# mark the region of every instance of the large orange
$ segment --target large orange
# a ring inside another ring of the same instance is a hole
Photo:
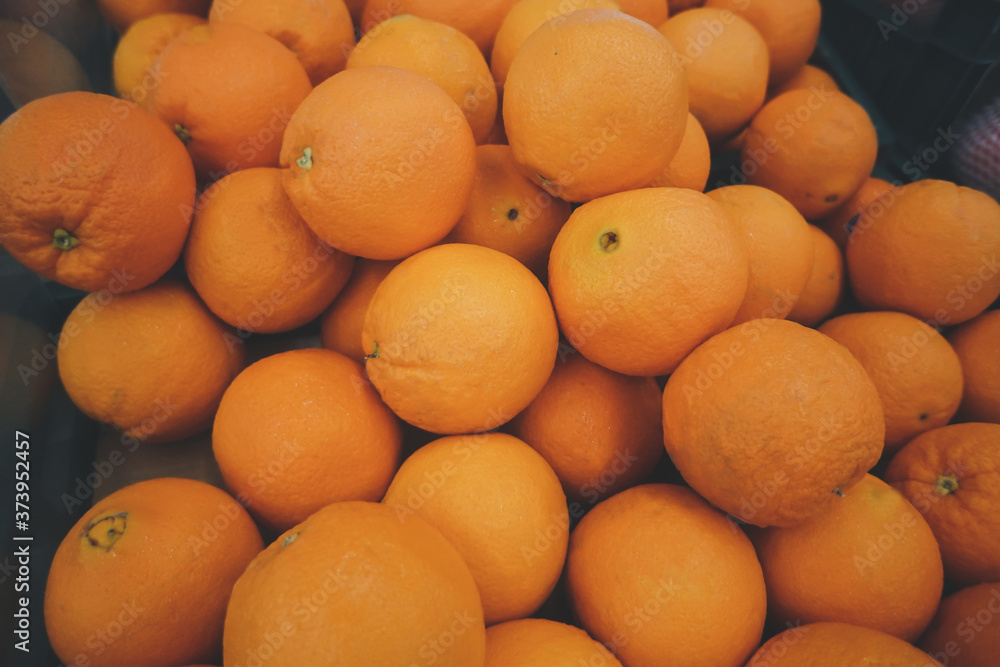
[[[159,70],[155,66],[158,57],[171,41],[187,30],[206,23],[206,19],[200,16],[180,13],[160,13],[142,19],[132,24],[121,37],[115,49],[112,64],[113,81],[115,90],[123,98],[146,106],[152,91],[162,80]]]
[[[400,15],[387,20],[368,32],[360,41],[347,62],[347,67],[384,66],[397,67],[422,75],[441,87],[462,110],[471,127],[477,143],[483,144],[493,127],[497,114],[497,89],[484,56],[470,38],[451,26],[411,15]]]
[[[543,456],[554,469],[567,495],[575,504],[572,509],[582,512],[584,502],[589,506],[645,479],[663,455],[661,413],[661,393],[654,379],[621,375],[597,365],[567,347],[563,349],[548,382],[533,402],[510,422],[509,431],[529,444]]]
[[[1000,423],[1000,338],[1000,309],[985,312],[949,332],[947,337],[961,361],[964,381],[963,395],[957,416],[962,420]]]
[[[939,542],[946,576],[955,583],[967,585],[1000,580],[1000,520],[995,509],[1000,501],[1000,424],[968,423],[950,425],[924,433],[903,447],[890,462],[884,478],[903,493],[926,518]]]
[[[476,178],[466,209],[444,241],[480,245],[502,251],[520,261],[537,275],[544,278],[547,268],[550,250],[560,229],[570,215],[571,205],[560,198],[554,198],[520,172],[509,145],[484,145],[476,148]]]
[[[510,146],[524,174],[556,196],[571,201],[584,201],[619,191],[645,186],[665,169],[681,144],[688,107],[687,78],[669,42],[647,23],[610,9],[580,10],[547,22],[525,40],[513,60],[504,86],[503,119]]]
[[[213,452],[228,488],[245,503],[252,514],[274,530],[282,531],[306,519],[310,514],[333,502],[348,500],[380,501],[397,468],[402,438],[400,425],[365,378],[360,364],[328,349],[301,349],[276,354],[251,365],[236,378],[224,395],[215,419],[212,437]]]
[[[798,89],[783,94],[766,103],[752,120],[741,151],[744,173],[749,183],[769,188],[785,197],[809,220],[821,218],[829,214],[854,194],[870,175],[877,156],[878,141],[874,125],[865,110],[848,96],[840,92],[815,89]]]
[[[172,667],[197,661],[216,661],[220,655],[224,617],[232,588],[240,574],[264,546],[255,524],[238,502],[216,487],[190,479],[160,478],[129,485],[99,501],[78,520],[60,544],[49,571],[45,589],[45,624],[51,646],[66,665]]]
[[[214,0],[208,17],[211,23],[239,23],[266,33],[283,44],[297,56],[313,85],[317,85],[334,74],[344,69],[349,55],[355,44],[354,28],[348,9],[342,0],[300,0],[293,2],[286,0]]]
[[[696,348],[671,375],[665,387],[663,413],[666,449],[685,480],[711,503],[745,522],[760,526],[797,524],[832,507],[839,491],[845,493],[880,459],[885,431],[878,391],[860,363],[842,346],[823,334],[786,320],[759,319],[729,329]]]
[[[178,259],[188,232],[195,192],[194,171],[181,143],[151,115],[131,103],[108,96],[83,92],[71,92],[45,97],[25,105],[0,124],[0,242],[13,257],[41,275],[78,290],[93,291],[111,288],[118,292],[137,290],[158,280]]]
[[[342,251],[372,259],[399,259],[440,241],[454,225],[464,209],[474,181],[475,140],[462,111],[440,87],[418,74],[390,67],[361,67],[343,71],[316,87],[290,120],[281,149],[281,166],[285,169],[283,185],[298,211],[321,240]]]
[[[809,64],[805,64],[783,82],[775,86],[770,80],[768,94],[770,99],[786,92],[799,88],[810,89],[816,88],[826,91],[836,91],[841,89],[834,78],[822,68]]]
[[[205,17],[208,12],[212,0],[97,0],[101,13],[110,25],[122,33],[133,24],[141,20],[157,14],[170,13],[182,13]]]
[[[701,192],[705,190],[711,169],[711,158],[709,142],[704,130],[698,120],[692,113],[688,113],[684,134],[681,143],[666,169],[647,185],[651,187],[685,187]]]
[[[882,667],[942,667],[942,665],[909,643],[890,635],[871,629],[837,622],[820,622],[794,626],[771,638],[754,654],[744,667],[847,667],[875,665]]]
[[[393,16],[401,14],[409,14],[449,25],[469,36],[485,55],[491,52],[494,38],[505,16],[518,0],[483,0],[473,4],[466,0],[366,0],[360,22],[362,32],[370,31],[378,24]]]
[[[814,260],[814,244],[808,223],[786,199],[771,190],[751,185],[731,185],[711,191],[708,196],[723,206],[740,232],[748,252],[750,270],[747,291],[730,326],[761,317],[784,318],[799,299],[809,278]]]
[[[813,241],[814,259],[808,280],[795,304],[785,318],[807,326],[813,327],[828,317],[837,309],[843,298],[845,289],[844,262],[842,253],[835,242],[826,232],[814,225],[810,225],[810,231]]]
[[[324,347],[335,351],[357,361],[362,361],[365,355],[363,348],[361,335],[366,311],[378,285],[399,262],[392,260],[376,260],[358,259],[348,282],[321,317],[321,342]]]
[[[571,535],[565,582],[571,604],[584,629],[612,650],[624,664],[654,667],[680,664],[709,667],[739,667],[759,644],[765,616],[766,596],[761,569],[748,538],[722,515],[689,489],[673,485],[659,484],[634,487],[601,502],[583,518]]]
[[[671,42],[686,70],[690,88],[690,111],[697,117],[710,141],[714,142],[726,139],[739,132],[751,119],[764,102],[768,83],[768,47],[761,35],[750,22],[730,12],[704,6],[680,13],[658,27],[660,32]]]
[[[274,667],[298,667],[327,664],[360,665],[406,665],[431,663],[440,667],[477,667],[484,663],[485,637],[481,602],[469,568],[446,538],[418,516],[401,523],[391,508],[377,503],[352,501],[330,504],[275,540],[251,562],[234,587],[225,621],[223,664],[227,667],[243,667],[259,663]]]
[[[962,368],[958,356],[942,335],[922,321],[906,314],[888,311],[873,311],[841,315],[824,323],[818,330],[846,347],[864,367],[879,392],[885,418],[885,453],[893,453],[919,434],[946,425],[955,413],[961,400],[963,383]]]
[[[926,633],[919,641],[919,647],[943,664],[955,667],[990,667],[995,664],[1000,651],[1000,623],[996,622],[1000,616],[1000,582],[991,582],[963,588],[943,599]],[[487,634],[487,645],[489,650],[489,634]]]
[[[870,177],[862,185],[855,194],[818,223],[830,236],[835,241],[842,252],[846,252],[848,238],[857,226],[860,234],[885,213],[886,208],[895,198],[894,185],[880,178]]]
[[[386,403],[404,420],[425,430],[443,434],[488,431],[502,425],[527,406],[542,389],[554,366],[558,342],[557,324],[548,296],[536,277],[518,261],[498,251],[468,244],[445,244],[417,253],[394,268],[378,287],[367,311],[362,336],[368,375]]]
[[[571,344],[592,361],[620,373],[648,376],[667,374],[698,344],[729,326],[747,289],[748,273],[747,251],[740,234],[723,207],[702,193],[680,188],[649,188],[605,196],[577,208],[558,235],[550,256],[549,287],[562,330]]]
[[[247,26],[228,22],[198,26],[183,33],[168,44],[153,65],[161,79],[150,95],[148,106],[185,144],[200,175],[207,179],[216,179],[228,173],[251,167],[276,167],[284,131],[296,109],[312,88],[307,74],[293,53],[272,37]]]
[[[940,326],[956,324],[972,319],[1000,296],[1000,204],[984,193],[945,181],[928,179],[914,182],[895,189],[891,202],[869,227],[855,226],[847,248],[848,273],[853,291],[859,302],[869,309],[900,310]]]
[[[243,366],[245,354],[241,341],[208,310],[190,287],[168,278],[137,292],[117,295],[107,290],[90,294],[77,305],[65,321],[59,339],[58,363],[60,378],[72,401],[90,418],[117,426],[129,442],[178,440],[208,428],[225,390]]]
[[[825,511],[797,526],[764,528],[750,533],[762,567],[767,588],[769,615],[783,624],[835,621],[873,628],[911,642],[916,640],[931,621],[942,593],[943,579],[941,556],[933,532],[917,510],[897,491],[876,477],[868,475],[845,492]]]
[[[447,537],[468,565],[477,584],[487,625],[529,616],[537,610],[554,589],[564,565],[569,532],[569,516],[565,498],[556,475],[546,461],[523,441],[503,433],[443,437],[421,447],[403,463],[385,494],[383,502],[393,508],[398,519],[404,523],[414,516],[420,516]]]
[[[223,320],[245,332],[273,333],[293,329],[315,319],[336,297],[350,276],[355,258],[324,245],[305,224],[282,189],[280,169],[272,168],[254,168],[230,174],[214,184],[200,197],[184,253],[185,268],[193,286],[212,311]]]
[[[530,618],[510,621],[488,627],[486,633],[486,661],[484,667],[573,667],[596,665],[603,667],[622,667],[620,662],[601,644],[593,639],[580,628],[555,621],[539,618]]]

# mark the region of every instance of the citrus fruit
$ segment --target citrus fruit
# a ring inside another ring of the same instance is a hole
[[[385,277],[399,262],[394,260],[376,260],[358,259],[346,285],[323,314],[321,320],[321,342],[323,347],[340,353],[355,361],[363,361],[365,354],[363,349],[361,333],[367,308],[378,286]]]
[[[1000,311],[988,311],[948,332],[947,338],[958,356],[962,366],[964,385],[958,416],[962,421],[975,421],[1000,423],[1000,345]]]
[[[843,298],[845,282],[843,256],[835,241],[825,232],[817,226],[810,225],[810,232],[813,240],[814,254],[813,265],[806,284],[794,305],[788,313],[786,319],[808,326],[813,327],[831,315],[837,308]]]
[[[150,94],[162,79],[155,63],[162,52],[171,41],[189,29],[206,24],[206,19],[197,15],[178,13],[158,13],[136,21],[124,33],[119,40],[115,50],[112,62],[113,83],[116,91],[123,98],[145,106],[148,102]]]
[[[539,618],[530,618],[510,621],[489,627],[486,631],[486,661],[484,667],[578,667],[582,665],[601,665],[605,667],[621,667],[621,663],[601,644],[593,639],[582,629],[555,621]]]
[[[794,626],[769,639],[753,656],[745,667],[798,667],[804,665],[811,667],[837,667],[875,665],[882,667],[942,667],[939,663],[912,645],[896,637],[872,629],[836,622],[820,622]]]
[[[97,4],[103,16],[108,23],[119,32],[123,32],[129,27],[140,20],[157,14],[170,13],[182,13],[206,17],[212,0],[97,0]]]
[[[927,631],[918,643],[919,647],[943,664],[955,667],[991,667],[1000,651],[1000,625],[995,622],[1000,610],[1000,583],[990,582],[964,588],[944,597]],[[489,647],[489,633],[486,640]]]
[[[485,55],[490,53],[495,35],[507,12],[515,5],[518,0],[485,0],[476,4],[473,9],[466,0],[366,0],[360,22],[362,32],[367,32],[391,17],[400,14],[408,14],[443,23],[457,29],[471,38]]]
[[[647,185],[651,187],[684,187],[701,192],[705,190],[711,167],[711,159],[709,141],[703,129],[695,116],[689,112],[683,137],[680,145],[664,172]]]

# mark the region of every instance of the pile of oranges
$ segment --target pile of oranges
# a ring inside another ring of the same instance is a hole
[[[271,666],[854,666],[994,665],[1000,649],[1000,309],[1000,204],[981,192],[934,179],[894,184],[871,177],[879,146],[871,118],[826,73],[808,63],[820,32],[819,0],[670,0],[591,0],[100,0],[105,19],[122,34],[112,65],[117,96],[65,91],[29,102],[0,125],[0,242],[17,260],[47,278],[89,293],[67,318],[58,343],[58,375],[78,409],[144,443],[173,442],[208,430],[225,488],[167,476],[132,484],[94,503],[65,537],[47,576],[45,622],[52,646],[65,665],[98,667]],[[303,329],[318,333],[322,347],[277,350],[249,364],[246,340]],[[739,152],[737,175],[705,192],[713,156]]]

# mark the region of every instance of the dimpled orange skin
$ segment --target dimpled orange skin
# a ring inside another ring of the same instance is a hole
[[[835,489],[845,490],[860,480],[878,460],[882,451],[885,429],[878,392],[860,363],[844,347],[819,332],[785,320],[759,319],[729,329],[696,348],[671,375],[664,390],[663,418],[666,450],[686,481],[714,505],[745,522],[760,526],[793,526],[825,510],[836,500]]]
[[[962,400],[958,413],[958,420],[1000,423],[1000,347],[997,343],[1000,339],[1000,310],[992,310],[983,313],[949,332],[947,337],[960,359],[963,368],[964,384]]]
[[[196,661],[217,660],[220,653],[225,612],[233,585],[246,567],[265,546],[250,516],[236,500],[216,487],[191,479],[159,478],[132,484],[102,499],[80,518],[63,540],[54,557],[45,588],[45,623],[52,646],[65,665],[171,667]],[[104,525],[112,526],[117,534],[109,533]],[[113,520],[108,518],[120,513],[128,514]],[[88,529],[92,521],[106,520]]]
[[[590,360],[612,370],[629,375],[652,376],[670,373],[692,349],[709,337],[725,329],[733,319],[747,290],[748,262],[744,242],[723,208],[704,194],[681,188],[649,188],[608,195],[577,208],[559,233],[550,255],[549,287],[563,333],[574,347]]]
[[[669,42],[647,23],[613,10],[590,9],[574,12],[542,26],[527,38],[512,61],[504,87],[502,116],[509,143],[524,174],[556,196],[569,201],[587,201],[603,195],[645,186],[665,169],[682,142],[688,109],[687,77]],[[612,58],[608,46],[614,44]]]
[[[616,647],[616,655],[624,664],[651,667],[682,665],[694,667],[739,667],[759,644],[765,617],[766,595],[762,572],[748,537],[723,515],[688,488],[667,484],[650,484],[630,488],[598,504],[583,518],[571,534],[566,573],[566,585],[570,603],[581,624],[596,640]]]
[[[995,622],[1000,605],[1000,582],[994,581],[964,588],[943,598],[931,625],[917,645],[924,651],[954,667],[993,667],[1000,652],[1000,624]],[[988,624],[984,624],[976,616],[985,618],[985,612],[991,613],[992,619]],[[486,643],[489,648],[489,632]]]
[[[475,140],[463,112],[442,89],[420,75],[395,68],[373,66],[345,70],[325,81],[304,101],[288,124],[281,151],[284,188],[301,215],[320,238],[344,252],[371,259],[400,259],[440,241],[452,228],[464,210],[475,176]]]
[[[123,291],[134,291],[153,283],[171,267],[180,255],[189,227],[195,193],[195,175],[182,144],[151,115],[130,103],[105,95],[83,92],[71,92],[43,97],[22,107],[0,124],[0,235],[4,249],[20,262],[45,277],[75,289],[93,292],[116,285]],[[57,228],[75,235],[78,244],[67,251],[53,246]]]
[[[895,637],[875,630],[842,623],[821,622],[797,626],[786,630],[767,641],[746,664],[745,667],[844,667],[848,665],[877,665],[881,667],[942,667],[941,664],[913,645]]]
[[[468,433],[496,429],[526,407],[542,389],[554,366],[558,343],[558,328],[549,298],[538,279],[520,262],[496,250],[465,244],[449,244],[430,248],[403,261],[381,282],[368,308],[362,334],[368,376],[390,408],[408,423],[435,433]]]
[[[322,346],[340,353],[356,361],[363,362],[365,354],[361,341],[361,334],[368,305],[378,286],[385,277],[399,262],[394,260],[376,260],[358,259],[347,283],[321,317],[321,342]]]
[[[844,295],[845,281],[843,256],[835,241],[828,236],[826,232],[814,225],[810,225],[810,230],[814,243],[814,263],[807,282],[794,306],[787,314],[786,319],[812,328],[831,315],[838,307]]]
[[[226,616],[223,664],[227,667],[246,667],[263,647],[274,648],[264,664],[273,667],[392,665],[429,664],[445,667],[481,667],[485,653],[485,629],[478,590],[466,563],[442,534],[418,516],[401,523],[392,508],[378,503],[350,501],[328,505],[280,536],[251,562],[235,585]],[[277,646],[267,638],[293,628],[294,632]]]
[[[583,630],[574,626],[542,618],[525,618],[490,626],[486,632],[486,667],[579,667],[583,665],[600,665],[604,667],[622,667],[621,663],[601,644],[593,639]]]

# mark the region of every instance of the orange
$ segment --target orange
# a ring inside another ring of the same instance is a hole
[[[668,380],[664,392],[663,414],[666,450],[687,483],[710,502],[744,522],[760,526],[791,526],[823,512],[834,504],[838,491],[845,493],[878,461],[883,446],[884,425],[878,391],[859,362],[842,346],[819,332],[785,320],[759,319],[731,328],[700,345],[682,362]]]
[[[353,266],[354,258],[324,245],[311,231],[294,208],[281,186],[281,171],[274,168],[256,168],[230,174],[214,184],[199,199],[184,255],[185,268],[193,286],[212,311],[224,321],[246,332],[273,333],[293,329],[315,319],[332,301],[347,282]]]
[[[874,126],[866,111],[848,96],[839,92],[814,89],[800,89],[785,93],[766,103],[752,120],[742,148],[743,171],[749,183],[769,188],[785,197],[809,220],[825,217],[856,193],[871,173],[877,156],[878,142]]]
[[[549,287],[563,334],[587,359],[620,373],[647,376],[668,374],[698,344],[729,326],[747,289],[748,271],[747,253],[738,230],[721,206],[702,193],[680,188],[648,188],[601,197],[576,209],[559,234],[550,255]]]
[[[569,516],[565,498],[556,475],[546,461],[524,442],[504,433],[491,433],[466,436],[450,436],[428,443],[411,455],[400,467],[383,499],[402,523],[417,515],[438,529],[453,544],[469,568],[478,586],[486,625],[530,616],[538,609],[554,589],[564,565],[569,532]]]
[[[287,530],[327,504],[347,500],[380,501],[397,468],[402,438],[400,426],[365,378],[360,364],[332,351],[319,349],[299,349],[273,355],[254,363],[238,376],[225,393],[215,419],[212,439],[213,451],[228,488],[243,500],[253,515],[277,531]]]
[[[367,373],[384,400],[402,419],[422,429],[442,434],[487,431],[502,425],[527,406],[541,390],[553,369],[558,343],[558,328],[549,298],[538,279],[518,261],[497,250],[466,244],[448,244],[429,248],[401,262],[379,285],[368,308],[362,334]]]
[[[157,14],[170,13],[180,13],[206,17],[212,0],[97,0],[101,13],[109,24],[119,32],[123,32],[133,24],[141,20]]]
[[[958,408],[962,396],[963,378],[961,364],[957,355],[942,335],[920,320],[902,313],[883,311],[842,315],[827,321],[818,330],[846,347],[863,366],[878,390],[885,418],[885,453],[893,453],[919,434],[948,424]]]
[[[1000,583],[992,582],[968,587],[951,594],[943,599],[929,628],[919,642],[919,647],[943,664],[959,667],[989,667],[995,663],[1000,650],[1000,624],[995,622],[1000,611]],[[489,633],[487,633],[487,644],[489,652]]]
[[[941,558],[933,532],[915,508],[897,491],[876,477],[868,475],[834,500],[829,508],[802,524],[790,527],[771,527],[749,533],[763,569],[768,595],[768,612],[774,619],[786,624],[833,621],[868,627],[912,642],[920,636],[933,617],[942,593],[943,573]]]
[[[765,617],[766,597],[763,576],[749,539],[690,489],[669,484],[652,484],[630,488],[598,504],[580,522],[571,535],[565,582],[571,604],[583,628],[613,651],[623,664],[649,666],[681,664],[721,667],[739,667],[759,643]]]
[[[847,249],[848,273],[853,291],[859,302],[868,309],[900,310],[939,326],[963,323],[981,313],[1000,296],[1000,265],[996,262],[1000,249],[1000,205],[986,193],[938,180],[920,180],[895,189],[893,199],[881,217],[875,218],[867,229],[855,224]]]
[[[117,426],[129,440],[159,442],[181,439],[206,429],[211,423],[224,391],[243,366],[245,353],[237,338],[209,312],[191,288],[169,278],[135,293],[116,294],[106,289],[89,295],[76,306],[65,321],[59,339],[58,364],[60,377],[72,401],[90,418]]]
[[[214,0],[208,17],[211,23],[239,23],[266,33],[283,44],[296,55],[314,86],[343,69],[355,43],[354,29],[349,10],[342,0],[299,0],[293,3],[286,0]]]
[[[311,90],[309,78],[294,54],[270,36],[243,25],[228,22],[197,26],[180,35],[167,45],[153,65],[161,80],[151,93],[148,106],[185,144],[200,175],[215,180],[228,173],[251,167],[277,166],[283,133],[294,111]]]
[[[512,434],[528,443],[548,461],[559,478],[568,497],[581,509],[579,503],[590,505],[646,479],[663,454],[661,416],[661,393],[654,379],[621,375],[597,365],[568,348],[569,357],[562,352],[546,385],[532,403],[512,420],[508,428]]]
[[[1000,423],[1000,346],[996,345],[1000,338],[1000,311],[985,312],[949,332],[948,339],[961,361],[964,381],[962,400],[958,412],[959,420]]]
[[[570,201],[587,201],[606,194],[645,186],[667,167],[682,142],[688,105],[686,76],[668,41],[648,24],[613,10],[593,9],[573,12],[543,25],[526,39],[512,61],[504,87],[503,120],[509,143],[524,174],[554,195]]]
[[[344,0],[345,4],[349,10],[353,21],[356,24],[360,24],[361,17],[365,2],[365,0]]]
[[[165,667],[219,659],[224,618],[232,587],[250,561],[263,549],[262,538],[247,512],[231,497],[214,486],[188,479],[160,478],[129,485],[99,501],[79,519],[60,544],[49,571],[45,591],[44,621],[52,647],[64,664],[115,667],[126,664]]]
[[[180,142],[152,116],[128,102],[95,93],[71,92],[45,97],[25,105],[0,124],[0,240],[7,252],[27,267],[56,282],[87,292],[113,288],[117,292],[137,290],[158,280],[179,258],[188,231],[196,183],[191,163]]]
[[[701,125],[693,114],[689,112],[685,130],[680,146],[665,170],[647,186],[654,187],[684,187],[701,192],[705,189],[711,168],[711,159],[709,141]]]
[[[441,667],[465,667],[484,664],[485,631],[480,600],[471,572],[448,540],[418,516],[401,523],[388,506],[358,501],[330,504],[278,538],[254,559],[235,585],[226,616],[224,639],[224,665],[253,665],[258,662],[274,667],[330,664],[332,659],[343,665],[410,665],[430,662]]]
[[[884,479],[901,491],[924,516],[937,538],[944,563],[945,573],[949,580],[960,585],[968,585],[1000,580],[1000,522],[995,511],[1000,495],[1000,424],[969,423],[950,425],[921,434],[901,449],[890,462]]]
[[[617,0],[620,7],[620,11],[643,21],[656,28],[663,24],[668,19],[668,2],[665,0]]]
[[[368,32],[378,24],[396,15],[409,14],[449,25],[470,37],[485,55],[491,52],[494,38],[505,16],[518,0],[485,0],[476,3],[474,8],[465,0],[366,0],[360,23],[362,32]]]
[[[80,62],[68,48],[46,32],[39,31],[29,40],[18,34],[25,29],[25,23],[0,19],[0,33],[8,37],[7,47],[0,49],[0,78],[4,92],[14,108],[18,108],[34,100],[45,96],[72,91],[90,91],[92,86],[87,73]]]
[[[523,175],[519,170],[509,145],[484,145],[476,148],[476,170],[475,181],[465,211],[443,241],[480,245],[498,250],[515,258],[537,275],[542,276],[546,273],[550,249],[560,229],[569,217],[571,210],[570,204],[550,195]]]
[[[390,260],[376,260],[358,259],[355,264],[354,268],[346,285],[323,314],[321,320],[321,342],[323,347],[340,353],[356,361],[362,361],[365,355],[361,336],[365,315],[368,305],[378,286],[385,277],[399,262]]]
[[[768,93],[770,99],[786,92],[797,89],[818,89],[822,91],[839,91],[840,88],[833,77],[823,69],[809,64],[805,64],[783,82],[776,86],[770,86]]]
[[[397,67],[424,76],[442,88],[462,110],[471,127],[477,143],[484,143],[492,128],[497,114],[497,90],[485,58],[473,41],[461,32],[448,25],[410,15],[400,15],[384,21],[365,35],[350,56],[347,67],[384,66]]]
[[[577,10],[599,8],[620,10],[622,5],[615,0],[521,0],[516,2],[504,18],[496,35],[490,59],[491,71],[498,85],[503,87],[513,58],[529,35],[548,21]]]
[[[678,14],[659,26],[659,30],[672,44],[685,68],[690,87],[690,111],[697,117],[710,141],[720,141],[735,134],[748,123],[764,102],[768,83],[768,47],[761,35],[750,22],[730,12],[708,7],[694,9]]]
[[[207,22],[203,17],[189,14],[173,13],[163,13],[150,16],[137,21],[130,26],[121,37],[115,49],[112,63],[113,81],[115,89],[121,98],[133,101],[141,105],[146,105],[152,91],[162,80],[159,70],[155,66],[158,57],[170,42],[188,30]]]
[[[812,328],[831,315],[837,308],[843,298],[845,281],[843,256],[835,241],[817,226],[810,225],[810,231],[813,239],[814,255],[813,265],[807,282],[794,305],[785,318]]]
[[[723,206],[741,234],[748,251],[749,261],[749,282],[745,296],[730,326],[763,317],[783,319],[799,299],[808,281],[814,260],[814,242],[807,222],[787,200],[773,191],[753,185],[731,185],[711,191],[708,196]]]
[[[821,0],[707,0],[706,6],[732,12],[750,22],[759,31],[767,45],[770,57],[769,80],[772,86],[782,84],[801,69],[815,49],[819,34],[821,19]]]
[[[593,639],[582,629],[555,621],[539,618],[531,618],[510,621],[489,627],[486,632],[486,661],[484,667],[576,667],[582,665],[600,665],[604,667],[622,667],[620,662],[601,644]]]
[[[941,667],[941,664],[910,644],[891,635],[867,628],[842,623],[820,622],[794,626],[771,638],[752,657],[745,667],[835,667],[875,665],[881,667]]]
[[[695,7],[699,7],[704,4],[705,0],[670,0],[668,4],[670,13],[675,14]]]
[[[440,241],[454,225],[464,209],[474,180],[475,140],[461,110],[442,89],[421,75],[390,67],[358,67],[336,74],[315,89],[292,116],[281,149],[285,191],[309,226],[326,243],[345,252],[373,259],[400,259]]]
[[[860,232],[868,228],[885,213],[886,208],[895,198],[894,185],[880,178],[870,177],[865,181],[857,192],[818,223],[836,243],[842,252],[846,252],[849,236],[857,226]]]

